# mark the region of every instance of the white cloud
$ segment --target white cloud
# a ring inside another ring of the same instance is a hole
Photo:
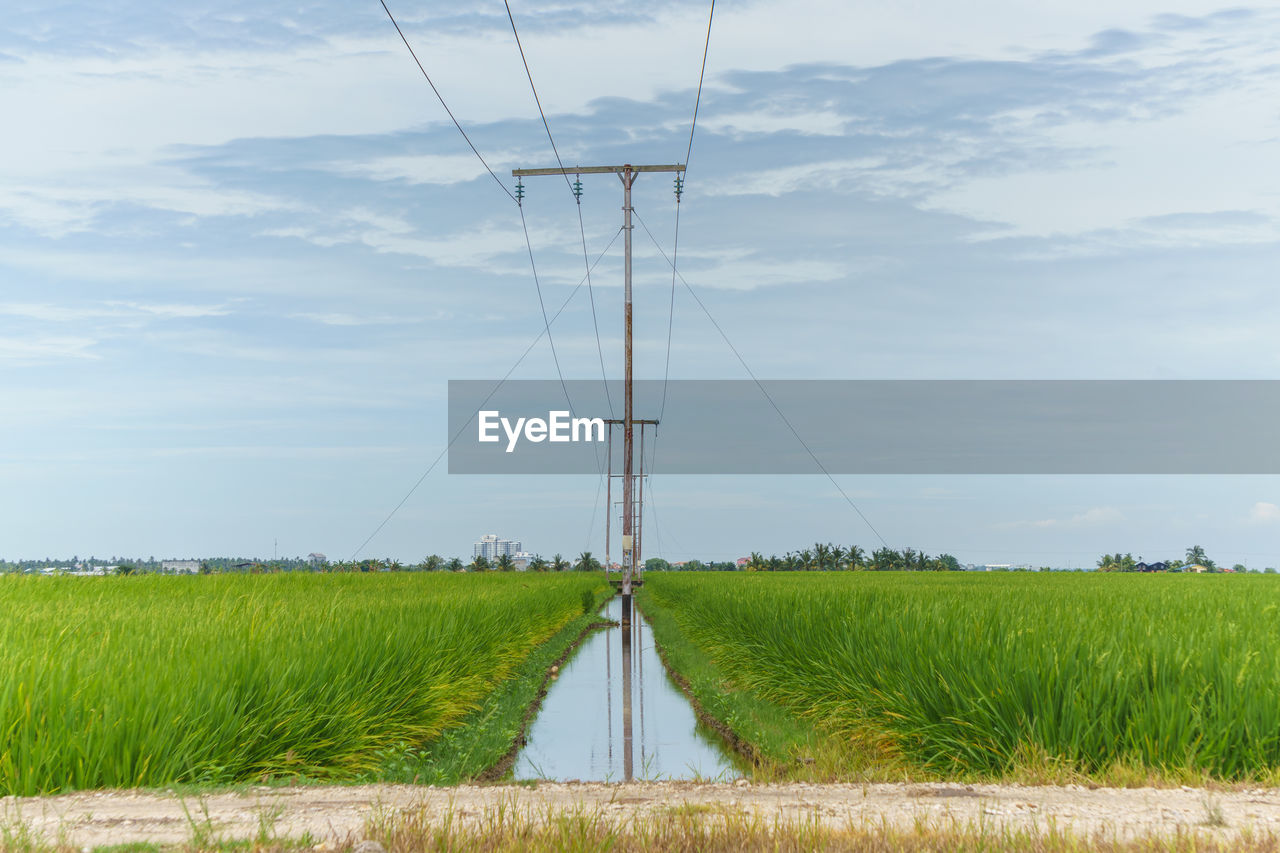
[[[122,303],[135,310],[158,317],[167,318],[179,318],[183,319],[226,316],[231,313],[230,309],[222,305],[164,304]]]
[[[1280,505],[1273,503],[1260,501],[1254,504],[1249,515],[1249,521],[1256,523],[1280,523]]]
[[[98,305],[84,305],[72,306],[41,303],[0,303],[0,315],[30,319],[46,322],[62,323],[121,316],[127,312],[117,308]]]
[[[89,350],[97,344],[97,340],[90,338],[63,336],[51,336],[26,339],[0,339],[0,363],[19,364],[30,364],[45,363],[70,359],[97,359],[101,357]]]
[[[720,113],[699,121],[699,127],[712,132],[718,132],[732,135],[769,134],[792,131],[807,135],[840,136],[843,132],[848,118],[831,111],[772,112],[757,111],[748,113]]]
[[[0,184],[0,220],[51,237],[61,237],[71,233],[92,230],[98,227],[104,210],[110,206],[125,204],[199,217],[218,216],[255,216],[274,211],[299,211],[305,208],[291,200],[262,193],[223,189],[172,167],[135,167],[131,168],[108,168],[97,172],[68,171],[56,175],[30,176]],[[117,227],[109,222],[100,226],[109,231]]]
[[[382,315],[361,315],[339,312],[317,313],[305,312],[289,315],[294,318],[307,320],[325,325],[342,326],[387,325],[412,323],[417,322],[422,318],[417,317]]]
[[[483,165],[471,152],[463,154],[449,155],[409,155],[381,157],[359,162],[347,161],[330,163],[323,167],[329,171],[339,174],[363,177],[378,181],[401,181],[411,184],[432,184],[443,185],[466,182],[487,174]],[[504,161],[504,155],[486,152],[486,159],[493,165]]]
[[[1113,507],[1095,507],[1074,515],[1063,518],[1053,518],[1029,521],[1013,522],[996,526],[1013,528],[1022,527],[1041,529],[1074,529],[1100,526],[1117,523],[1125,520],[1124,514],[1119,510]]]
[[[1279,235],[1273,222],[1260,221],[1247,227],[1237,222],[1187,229],[1154,228],[1152,219],[1192,211],[1251,211],[1271,219],[1280,218],[1280,170],[1274,169],[1274,139],[1280,132],[1280,119],[1256,106],[1274,96],[1273,81],[1268,88],[1256,84],[1185,98],[1178,113],[1154,117],[1081,121],[1044,129],[1038,143],[1079,152],[1091,148],[1098,152],[1085,162],[1074,159],[1069,166],[1031,167],[1007,173],[958,180],[930,195],[926,208],[1010,224],[1013,234],[1040,237],[1083,234],[1108,229],[1131,234],[1127,243],[1181,245],[1208,242],[1271,242]]]
[[[118,301],[108,301],[73,305],[42,303],[0,303],[0,315],[19,317],[45,322],[60,323],[70,323],[109,318],[136,318],[142,316],[165,318],[194,318],[224,316],[232,312],[224,305],[209,305],[166,303],[154,304]]]

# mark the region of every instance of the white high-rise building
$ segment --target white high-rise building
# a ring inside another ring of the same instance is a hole
[[[475,544],[473,551],[473,558],[482,556],[487,560],[492,561],[503,555],[512,556],[522,551],[522,543],[518,540],[501,539],[493,534],[483,535]]]

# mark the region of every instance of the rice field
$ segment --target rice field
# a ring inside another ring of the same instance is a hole
[[[475,707],[538,646],[583,612],[605,585],[600,575],[484,575],[398,574],[65,578],[0,576],[0,795],[25,795],[88,788],[231,782],[276,776],[341,779],[375,771],[388,754],[429,744]]]
[[[1006,777],[1029,765],[1050,766],[1096,777],[1124,768],[1177,778],[1274,779],[1280,768],[1280,582],[1272,576],[861,573],[648,574],[642,598],[667,609],[688,641],[706,653],[728,683],[779,704],[851,744],[926,772],[972,778]]]

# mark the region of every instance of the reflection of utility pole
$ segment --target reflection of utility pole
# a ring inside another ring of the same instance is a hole
[[[617,174],[623,185],[624,243],[624,412],[622,422],[624,437],[623,468],[623,510],[622,523],[623,575],[621,585],[622,607],[621,621],[625,638],[631,622],[632,582],[638,555],[636,547],[634,526],[636,519],[633,446],[634,432],[632,383],[633,371],[632,247],[632,216],[631,189],[640,172],[668,172],[682,174],[685,170],[684,164],[660,165],[637,165],[625,164],[609,166],[539,168],[533,169],[515,169],[512,173],[514,177],[555,175],[564,176],[575,175],[574,194],[580,199],[582,174]],[[516,197],[519,202],[523,197],[523,184],[518,179]],[[681,179],[676,179],[677,194],[681,187]]]
[[[624,622],[620,627],[622,644],[621,663],[623,683],[622,690],[623,712],[623,741],[624,781],[629,782],[633,780],[632,692],[631,685],[631,625]]]
[[[638,692],[640,744],[640,755],[643,773],[647,774],[648,766],[646,762],[645,737],[644,688],[643,662],[644,654],[644,646],[641,619],[633,620],[636,637],[636,654],[637,676],[640,688]]]
[[[606,659],[606,704],[608,772],[612,772],[613,751],[612,730],[612,685],[611,662],[611,644],[605,641]]]

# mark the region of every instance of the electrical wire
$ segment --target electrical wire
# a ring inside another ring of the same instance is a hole
[[[574,297],[585,281],[585,276],[572,290],[544,328],[538,334],[489,393],[476,410],[451,438],[444,448],[397,504],[351,555],[350,560],[354,561],[359,554],[378,534],[410,498],[444,458],[448,451],[475,419],[476,415],[493,397],[541,340],[544,335],[548,334],[550,324],[556,321]],[[623,231],[621,226],[591,266],[596,266],[614,244]]]
[[[547,337],[561,386],[570,409],[572,412],[573,406],[560,365],[551,330],[551,323],[554,318],[548,318],[540,281],[537,271],[526,221],[520,201],[502,182],[487,162],[449,107],[420,60],[385,0],[379,0],[380,4],[424,78],[458,131],[489,174],[508,197],[517,204],[520,213],[521,223],[541,311],[544,321],[544,329],[512,367],[512,372],[520,364],[545,333]],[[398,504],[356,550],[352,559],[376,536],[415,491],[438,464],[461,433],[461,430],[450,442]],[[556,313],[557,318],[569,301],[581,286],[581,280]],[[582,234],[585,262],[587,257],[586,252],[585,232],[581,225],[581,214],[579,209],[580,230]],[[586,263],[586,279],[590,288],[590,273],[596,264]],[[597,324],[596,329],[597,342],[603,371],[603,357]],[[505,378],[496,385],[489,397],[497,391],[510,375],[510,370]],[[593,293],[591,301],[592,306],[593,324],[596,318]],[[618,236],[616,232],[608,245],[611,246]],[[543,116],[544,126],[547,122]],[[610,410],[612,415],[612,407],[610,401]],[[607,382],[605,389],[608,395]],[[541,106],[539,102],[539,110],[541,114]],[[535,89],[535,101],[537,97]],[[514,29],[514,19],[512,23]],[[523,48],[521,52],[523,58]]]
[[[543,109],[519,35],[517,26],[508,0],[503,1],[531,90],[547,136],[562,176],[570,192],[575,198],[584,258],[584,264],[587,268],[587,281],[599,359],[606,398],[612,419],[614,411],[608,386],[594,297],[594,292],[590,276],[584,223],[581,211],[580,196],[568,178],[568,173],[559,154],[548,120]]]
[[[564,377],[562,372],[553,340],[550,335],[550,326],[539,278],[536,268],[526,221],[523,211],[523,206],[519,205],[520,218],[535,282],[538,299],[546,330],[553,360],[565,398],[571,412],[573,411],[573,407]]]
[[[444,100],[388,6],[385,0],[379,0],[380,3],[420,71],[430,86],[453,123],[484,167],[512,201],[516,203],[520,211],[521,222],[548,341],[560,382],[570,409],[574,409],[561,369],[553,338],[547,318],[546,308],[522,205],[515,195],[510,192],[489,166]],[[586,260],[585,233],[583,237],[584,261]],[[588,282],[592,264],[587,263]],[[592,298],[592,313],[595,318],[594,302]],[[597,328],[597,341],[599,346],[599,337]],[[601,351],[602,367],[603,360]]]
[[[450,109],[414,51],[407,38],[387,5],[386,0],[379,0],[388,17],[405,45],[418,68],[457,129],[486,170],[502,190],[513,202],[517,201],[515,197],[487,163]]]
[[[724,331],[706,306],[684,277],[676,271],[675,273],[738,360],[748,375],[774,410],[820,470],[832,484],[846,502],[884,546],[888,548],[888,543],[879,533],[862,511],[853,501],[830,473],[783,412],[751,369],[728,335]],[[632,211],[661,255],[675,272],[675,266],[633,206]]]
[[[671,262],[673,271],[670,297],[668,335],[664,371],[663,390],[659,418],[665,413],[673,332],[674,306],[676,287],[676,271],[678,259],[678,244],[680,220],[680,196],[683,190],[682,184],[681,191],[677,193],[672,258]],[[687,175],[698,114],[705,73],[714,16],[715,0],[711,1],[710,10],[698,85],[686,154],[684,161],[685,171],[681,176]]]

